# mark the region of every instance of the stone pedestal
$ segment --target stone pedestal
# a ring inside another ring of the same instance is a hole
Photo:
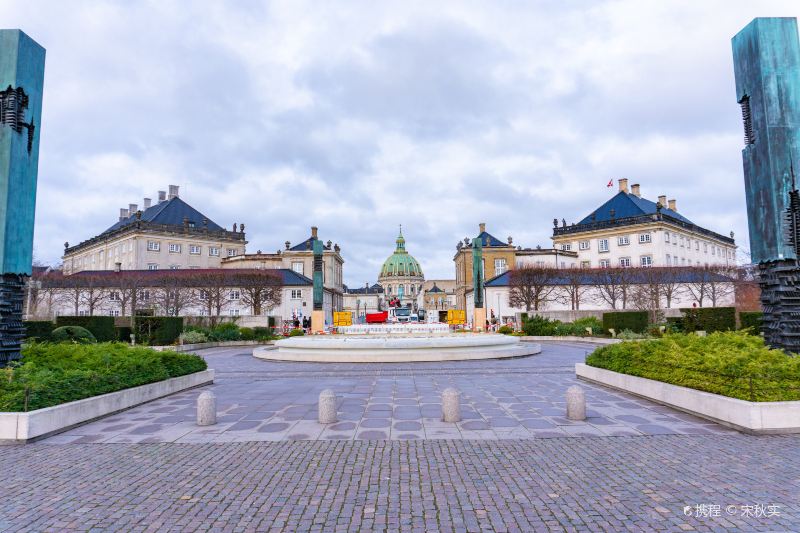
[[[322,424],[329,424],[337,422],[337,418],[336,397],[334,392],[330,389],[325,389],[319,394],[318,413],[318,421]]]
[[[199,395],[197,401],[197,425],[202,426],[215,425],[217,412],[216,405],[216,397],[214,393],[210,391],[205,391]]]
[[[460,402],[460,392],[454,388],[446,388],[442,394],[442,411],[443,415],[442,418],[444,422],[449,422],[453,423],[461,421]]]
[[[324,319],[325,315],[323,310],[313,310],[311,316],[311,333],[324,333]]]
[[[576,385],[569,387],[566,394],[566,418],[570,420],[581,421],[586,420],[586,407],[585,394],[582,388]]]
[[[475,308],[473,315],[473,331],[486,331],[486,308]]]

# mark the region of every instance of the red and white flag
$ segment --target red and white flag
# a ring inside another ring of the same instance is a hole
[[[613,186],[613,179],[610,179],[607,185],[608,188],[609,186],[609,188]]]

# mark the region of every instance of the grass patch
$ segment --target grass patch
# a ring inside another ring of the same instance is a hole
[[[694,335],[670,334],[659,339],[636,342],[625,342],[599,348],[585,358],[587,365],[749,401],[779,401],[800,400],[800,358],[766,346],[762,338],[741,332],[717,332],[704,337]]]
[[[0,411],[5,412],[29,411],[151,383],[204,370],[208,367],[206,363],[200,356],[169,351],[160,352],[144,347],[132,347],[121,343],[71,344],[30,343],[24,346],[22,352],[22,362],[0,370]]]

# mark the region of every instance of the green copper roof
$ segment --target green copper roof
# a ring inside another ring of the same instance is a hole
[[[418,276],[422,277],[423,273],[419,265],[418,261],[405,250],[405,241],[401,230],[399,235],[396,240],[396,249],[392,255],[383,263],[379,277],[388,276]]]

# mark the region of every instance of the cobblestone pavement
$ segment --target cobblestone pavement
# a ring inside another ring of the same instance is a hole
[[[336,441],[260,442],[209,444],[73,444],[53,447],[45,444],[0,447],[3,496],[0,514],[1,531],[58,531],[87,530],[150,531],[637,531],[797,531],[800,489],[800,437],[754,437],[737,435],[672,435],[594,438],[505,440]],[[720,516],[698,517],[684,515],[705,504],[720,506]],[[753,517],[755,505],[776,505],[773,517]]]
[[[800,436],[746,436],[644,400],[585,383],[590,417],[584,424],[564,421],[564,391],[575,382],[572,366],[591,348],[577,344],[546,344],[540,356],[508,360],[453,363],[330,365],[266,362],[252,358],[245,349],[220,349],[203,352],[218,378],[210,389],[217,393],[221,412],[219,425],[198,429],[192,421],[197,390],[174,395],[30,445],[0,446],[1,531],[543,531],[800,531]],[[461,388],[465,421],[451,426],[440,423],[439,393],[446,385]],[[330,386],[340,395],[339,424],[323,427],[316,423],[314,407],[319,390]]]
[[[203,352],[211,368],[217,370],[216,384],[203,389],[214,390],[218,400],[218,425],[199,428],[195,423],[195,403],[201,389],[177,394],[72,430],[46,440],[50,444],[97,442],[176,442],[191,443],[334,439],[338,440],[369,439],[498,439],[677,434],[733,434],[732,430],[624,393],[585,383],[589,417],[584,423],[565,419],[565,391],[576,382],[573,363],[583,360],[590,346],[575,344],[544,344],[542,355],[508,360],[398,364],[327,364],[270,362],[254,358],[250,348],[216,349]],[[462,422],[455,424],[441,422],[441,391],[452,386],[462,391]],[[323,425],[317,423],[317,403],[320,390],[332,388],[338,396],[338,424]]]

